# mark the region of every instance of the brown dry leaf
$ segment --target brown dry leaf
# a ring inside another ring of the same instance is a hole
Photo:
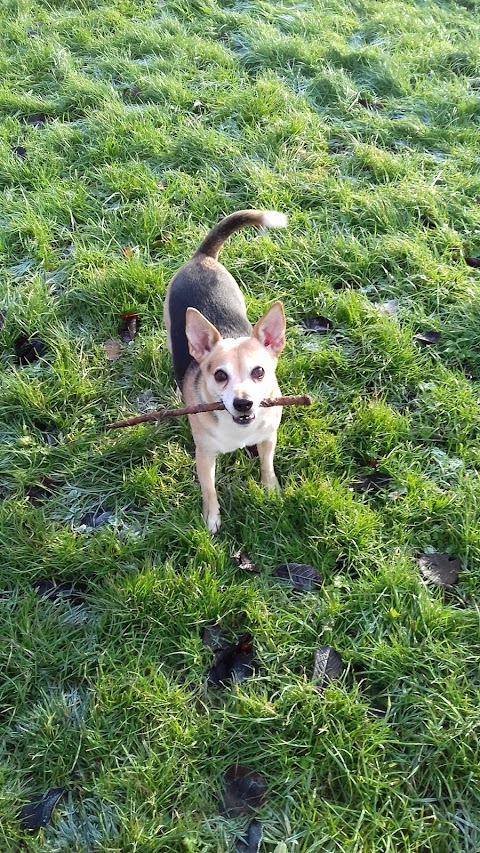
[[[122,248],[122,252],[123,256],[127,258],[132,257],[138,257],[140,254],[140,250],[138,246],[130,247],[127,246]]]
[[[103,346],[107,360],[111,361],[115,361],[120,357],[122,352],[122,348],[120,343],[116,338],[111,338],[104,342]]]

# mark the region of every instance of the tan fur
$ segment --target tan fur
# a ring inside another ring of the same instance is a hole
[[[208,528],[213,534],[221,527],[220,510],[215,485],[215,464],[217,455],[256,444],[260,461],[261,482],[269,489],[280,489],[273,465],[277,434],[282,412],[282,408],[261,408],[260,403],[263,398],[279,396],[280,392],[275,373],[278,356],[285,346],[285,318],[282,303],[276,302],[256,324],[249,337],[223,338],[207,317],[194,308],[188,308],[186,314],[186,332],[190,353],[195,360],[185,374],[182,391],[185,404],[190,406],[222,400],[226,410],[190,415],[189,419],[196,448],[196,467],[203,498],[203,515]],[[252,407],[246,416],[255,418],[246,424],[237,422],[239,413],[233,402],[239,398],[252,400]],[[166,327],[168,349],[172,351],[170,334],[169,293],[175,282],[175,276],[168,286],[164,309],[164,322]],[[225,268],[214,259],[202,257],[197,262],[219,268],[219,275],[228,276],[227,286],[239,288]],[[215,372],[220,369],[228,375],[227,383],[216,381]],[[257,374],[253,377],[251,372],[260,367],[264,369],[264,376],[259,379]]]

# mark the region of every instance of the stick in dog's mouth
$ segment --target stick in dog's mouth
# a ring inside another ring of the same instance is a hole
[[[142,423],[148,422],[152,423],[168,417],[175,417],[206,412],[224,410],[226,406],[221,402],[216,403],[202,404],[195,406],[173,409],[165,409],[131,417],[123,420],[107,424],[104,429],[109,430],[132,426]],[[268,408],[276,406],[310,406],[313,401],[309,394],[301,394],[299,395],[291,395],[275,398],[263,399],[260,405],[263,408]]]

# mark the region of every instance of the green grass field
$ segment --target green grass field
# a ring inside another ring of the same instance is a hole
[[[0,16],[0,308],[3,326],[0,332],[0,850],[211,853],[233,850],[248,821],[218,816],[218,800],[225,770],[237,761],[263,773],[270,786],[259,817],[265,828],[261,853],[475,853],[480,850],[479,660],[480,274],[463,259],[480,254],[480,21],[475,0],[333,0],[292,3],[255,0],[3,0]],[[289,215],[290,229],[261,236],[245,230],[227,243],[221,256],[246,293],[250,319],[258,319],[273,298],[285,301],[289,340],[278,370],[283,393],[311,392],[314,408],[285,410],[276,461],[282,496],[266,494],[258,483],[258,462],[241,453],[224,456],[217,475],[224,527],[213,540],[203,526],[187,419],[105,434],[105,422],[176,401],[162,321],[162,299],[169,279],[220,217],[242,207],[274,208]],[[260,671],[245,683],[218,691],[204,688],[213,653],[202,645],[201,628],[218,621],[231,631],[253,633]],[[32,796],[58,785],[67,789],[46,829],[33,836],[20,828],[18,811]],[[429,549],[460,557],[462,569],[452,593],[424,581],[414,556]],[[271,570],[284,561],[310,562],[325,575],[322,589],[301,595],[273,582]],[[344,673],[321,693],[312,684],[314,650],[328,643],[344,658]],[[130,309],[142,318],[139,333],[115,361],[107,360],[103,343],[117,336],[118,315]],[[44,578],[85,583],[85,602],[49,601],[33,585]],[[17,364],[13,345],[20,335],[38,335],[46,345],[40,360]],[[393,478],[385,490],[363,494],[349,488],[376,466]],[[327,335],[307,335],[301,318],[321,314],[334,323]],[[260,567],[259,575],[239,570],[231,555],[242,547]],[[99,508],[112,514],[96,529],[81,521]],[[416,333],[440,331],[438,342],[421,346]]]

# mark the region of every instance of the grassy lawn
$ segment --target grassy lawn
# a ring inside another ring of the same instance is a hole
[[[480,274],[464,257],[480,255],[480,22],[475,1],[283,0],[3,0],[0,16],[0,312],[0,710],[0,851],[161,851],[211,853],[233,850],[249,819],[218,816],[218,801],[226,769],[238,762],[264,774],[270,789],[258,817],[264,825],[263,853],[477,853],[480,848],[479,662],[480,468]],[[258,483],[258,461],[241,453],[224,456],[217,475],[224,527],[213,540],[203,526],[187,419],[105,434],[105,422],[176,402],[162,323],[162,298],[169,279],[220,217],[242,207],[273,208],[289,215],[289,230],[258,236],[247,230],[229,240],[221,256],[246,293],[250,319],[256,320],[275,297],[285,301],[289,340],[278,370],[283,393],[311,392],[313,408],[285,410],[276,463],[282,495],[266,494]],[[215,691],[204,686],[213,653],[201,643],[202,627],[217,622],[236,634],[252,633],[259,671],[243,684]],[[45,831],[24,833],[17,814],[32,796],[58,786],[67,789]],[[416,554],[443,551],[462,561],[457,585],[448,592],[423,579]],[[273,581],[271,571],[286,560],[313,564],[325,577],[321,589],[301,594]],[[327,643],[341,652],[344,672],[322,692],[312,684],[314,651]],[[109,361],[103,343],[118,336],[119,313],[136,310],[142,322],[136,339]],[[49,600],[34,587],[41,578],[81,583],[79,599]],[[18,363],[13,346],[21,334],[44,342],[41,358]],[[391,475],[385,489],[363,493],[350,485],[374,471]],[[303,317],[328,316],[334,328],[325,335],[305,334]],[[243,547],[261,570],[253,575],[237,567],[231,554]],[[427,330],[442,333],[432,345],[414,337]]]

